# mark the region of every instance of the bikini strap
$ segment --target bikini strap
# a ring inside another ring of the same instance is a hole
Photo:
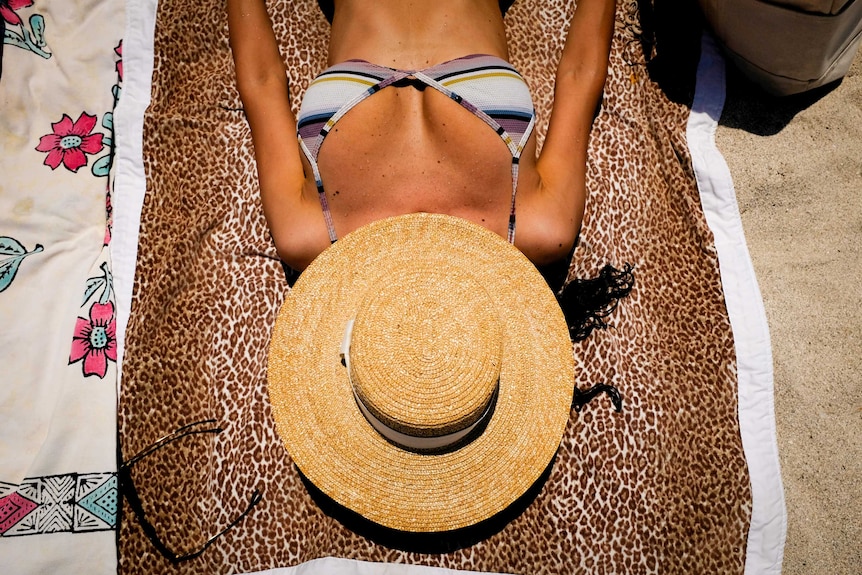
[[[511,200],[510,212],[508,224],[507,239],[509,243],[514,245],[515,236],[516,216],[515,212],[516,206],[516,198],[518,178],[519,168],[519,156],[513,156],[511,167],[512,177],[512,188],[513,188]]]
[[[502,125],[485,111],[444,85],[439,81],[423,72],[414,72],[413,75],[424,83],[436,89],[453,100],[483,121],[497,133],[509,150],[512,155],[511,173],[512,177],[512,190],[507,235],[508,242],[514,245],[516,222],[516,198],[519,170],[520,156],[534,128],[535,122],[535,115],[531,116],[526,128],[519,141],[515,141]]]
[[[321,207],[330,242],[334,243],[338,240],[319,168],[317,161],[317,156],[326,137],[338,121],[354,107],[367,98],[382,89],[402,79],[411,73],[404,71],[394,71],[391,75],[370,86],[353,97],[325,122],[313,144],[314,150],[309,149],[304,140],[300,135],[298,130],[297,135],[300,146],[311,165]]]

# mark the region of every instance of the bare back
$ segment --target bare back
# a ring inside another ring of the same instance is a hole
[[[586,157],[592,117],[604,83],[613,24],[614,0],[580,0],[568,32],[555,79],[554,107],[541,157],[537,158],[535,139],[528,128],[514,150],[500,125],[495,126],[437,84],[414,76],[429,68],[440,69],[474,53],[499,62],[509,60],[503,21],[497,0],[336,0],[329,50],[329,65],[363,59],[368,66],[382,66],[402,79],[373,87],[332,124],[310,157],[296,141],[297,122],[287,101],[287,80],[264,0],[227,0],[228,20],[238,86],[252,133],[264,210],[281,259],[297,269],[303,268],[330,244],[330,239],[387,216],[422,211],[443,213],[467,218],[505,237],[513,204],[517,215],[516,246],[538,265],[566,256],[579,230],[584,210]],[[506,91],[484,91],[493,109]],[[319,197],[330,207],[332,225],[328,229]],[[534,115],[522,80],[519,101],[527,100],[530,118]]]
[[[436,90],[407,87],[383,89],[353,108],[339,122],[320,150],[319,165],[337,234],[341,236],[365,224],[387,216],[420,211],[446,213],[469,219],[505,236],[511,199],[510,153],[498,135],[481,120]],[[351,0],[337,2],[328,57],[330,65],[357,58],[396,69],[418,70],[469,54],[488,54],[508,59],[502,20],[497,1],[443,0],[437,3],[388,0],[373,3]],[[534,171],[535,144],[526,153],[524,172]],[[302,194],[309,199],[317,194],[314,178],[308,178]],[[312,173],[306,160],[306,174]]]

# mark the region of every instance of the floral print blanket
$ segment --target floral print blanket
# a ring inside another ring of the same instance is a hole
[[[62,564],[64,572],[110,573],[116,570],[115,530],[117,523],[116,434],[117,328],[110,254],[114,143],[113,111],[122,93],[122,3],[105,0],[0,0],[0,215],[0,455],[0,564],[4,573],[49,573]]]

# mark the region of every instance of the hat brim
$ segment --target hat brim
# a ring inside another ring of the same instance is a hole
[[[574,381],[574,364],[566,322],[552,293],[534,266],[514,247],[492,232],[465,220],[437,214],[411,214],[374,222],[351,233],[328,248],[303,272],[279,312],[270,345],[268,369],[269,393],[277,429],[291,458],[308,480],[334,501],[385,527],[410,532],[442,532],[468,527],[497,514],[521,497],[545,471],[561,441],[570,413]],[[347,374],[338,357],[346,322],[354,317],[364,294],[386,273],[386,268],[408,266],[420,259],[479,280],[496,302],[504,329],[503,358],[496,409],[481,436],[453,452],[432,455],[413,453],[389,443],[370,426],[358,409]]]

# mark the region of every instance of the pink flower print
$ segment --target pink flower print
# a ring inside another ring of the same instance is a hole
[[[116,70],[119,76],[119,81],[122,82],[123,78],[123,72],[122,49],[122,40],[120,40],[119,44],[115,47],[114,51],[120,59],[116,63]]]
[[[69,365],[83,359],[83,376],[96,375],[100,378],[104,378],[108,368],[108,360],[116,362],[117,345],[116,340],[116,326],[113,303],[109,302],[104,304],[94,303],[90,310],[89,319],[78,317],[73,338],[72,348],[69,360]]]
[[[87,164],[86,154],[95,154],[101,151],[103,134],[99,133],[91,134],[97,120],[96,115],[92,116],[82,112],[77,121],[73,123],[70,117],[64,113],[62,120],[52,124],[53,133],[42,136],[36,150],[42,152],[49,152],[43,163],[55,170],[62,162],[71,172],[76,172],[82,166]]]
[[[22,22],[19,16],[15,12],[15,10],[31,6],[33,4],[33,0],[0,0],[0,15],[7,23],[14,25],[20,25]]]

